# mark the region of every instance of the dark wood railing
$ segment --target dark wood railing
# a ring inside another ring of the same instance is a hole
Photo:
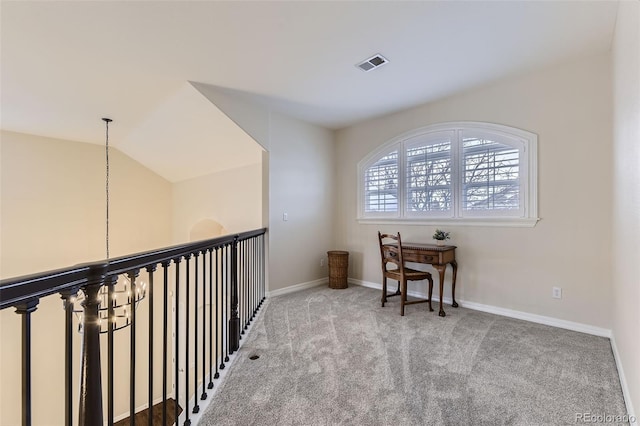
[[[173,396],[175,417],[183,409],[185,426],[191,424],[190,415],[200,412],[199,401],[208,399],[207,389],[212,389],[230,355],[238,350],[241,336],[255,316],[265,297],[265,228],[247,232],[62,269],[0,281],[0,310],[13,307],[22,319],[22,425],[31,425],[33,409],[37,410],[38,401],[32,401],[32,317],[42,299],[59,294],[64,302],[65,333],[64,350],[65,381],[59,385],[64,391],[64,423],[69,426],[73,424],[74,393],[78,395],[78,423],[83,426],[104,424],[103,400],[106,400],[106,423],[111,426],[115,421],[114,402],[114,351],[128,348],[115,348],[115,311],[110,301],[108,309],[100,305],[100,293],[108,292],[108,301],[115,300],[115,288],[119,275],[125,275],[132,284],[132,292],[143,277],[147,279],[145,299],[140,302],[148,304],[148,317],[137,318],[134,300],[127,322],[129,330],[129,410],[119,408],[119,418],[123,412],[129,417],[131,426],[135,424],[136,398],[140,391],[136,378],[136,366],[143,358],[148,364],[148,381],[144,390],[147,400],[149,424],[152,425],[154,400],[162,398],[162,424],[168,424],[167,399]],[[81,366],[73,366],[74,311],[78,310],[77,295],[82,299],[80,326],[82,333]],[[106,334],[107,354],[106,371],[101,368],[101,333]],[[80,390],[73,388],[74,368],[80,369]],[[154,351],[154,336],[160,333],[161,328],[162,351]],[[136,352],[138,338],[149,346],[147,353]],[[100,319],[100,309],[108,311],[108,325],[106,330]],[[162,309],[162,324],[154,323],[154,309]],[[154,392],[154,381],[162,380],[161,396]],[[161,363],[162,377],[155,377],[154,370]],[[107,374],[106,390],[102,382],[103,373]],[[172,299],[176,307],[168,305]],[[184,392],[179,390],[184,382]]]

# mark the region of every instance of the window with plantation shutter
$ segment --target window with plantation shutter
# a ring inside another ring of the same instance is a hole
[[[394,213],[398,211],[398,173],[399,169],[398,162],[398,151],[396,150],[379,159],[366,170],[365,175],[365,211],[370,214],[381,213]]]
[[[474,225],[534,226],[537,221],[537,136],[532,133],[505,126],[487,123],[462,122],[440,124],[418,129],[393,139],[359,163],[358,208],[360,221],[375,220],[396,221],[431,224],[462,223]]]
[[[467,137],[463,137],[462,141],[463,187],[463,210],[470,211],[499,211],[506,215],[519,211],[521,207],[520,198],[521,192],[519,172],[521,153],[517,146],[510,145],[482,137]]]
[[[426,214],[432,212],[439,215],[452,211],[452,193],[451,168],[452,164],[451,151],[451,135],[445,133],[414,138],[413,142],[407,140],[405,152],[406,187],[406,214]]]

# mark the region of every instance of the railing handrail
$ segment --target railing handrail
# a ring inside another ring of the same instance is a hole
[[[114,275],[177,259],[187,254],[191,254],[217,246],[222,246],[233,243],[233,241],[241,241],[266,233],[266,227],[236,234],[231,234],[220,237],[167,247],[114,258],[81,264],[69,267],[0,280],[0,310],[43,297],[86,284],[93,271],[99,270],[107,276]]]

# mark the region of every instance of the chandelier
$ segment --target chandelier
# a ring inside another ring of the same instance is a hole
[[[101,287],[98,293],[98,319],[100,326],[100,333],[106,333],[111,329],[115,331],[130,326],[131,311],[136,308],[146,295],[146,282],[132,275],[124,275],[108,278],[106,284]],[[105,190],[106,200],[106,260],[109,261],[109,203],[110,199],[109,188],[109,179],[110,175],[109,162],[109,124],[113,120],[109,118],[102,118],[106,126],[105,160],[106,168]],[[82,304],[85,298],[84,292],[80,291],[78,295],[69,299],[74,306],[73,310],[79,321],[78,331],[83,332],[83,318],[84,312]]]

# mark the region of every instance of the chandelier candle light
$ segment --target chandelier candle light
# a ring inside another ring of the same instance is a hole
[[[131,309],[136,309],[139,303],[146,296],[146,283],[141,280],[136,280],[136,275],[132,273],[119,277],[108,277],[105,285],[101,287],[98,296],[99,304],[98,315],[100,327],[100,333],[107,333],[109,329],[116,330],[126,327],[130,324]],[[102,118],[106,126],[106,141],[105,146],[106,178],[105,183],[106,205],[106,260],[109,261],[109,214],[110,208],[109,179],[110,175],[109,162],[109,124],[113,120],[109,118]],[[82,332],[83,320],[83,313],[82,302],[85,296],[80,291],[79,296],[70,298],[70,302],[74,304],[74,310],[79,320],[78,332]]]

